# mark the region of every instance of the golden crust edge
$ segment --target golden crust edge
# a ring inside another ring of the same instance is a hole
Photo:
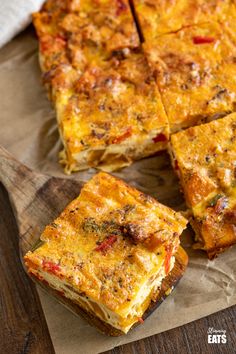
[[[31,274],[27,273],[33,280],[35,282],[41,286],[45,291],[54,297],[67,308],[72,312],[77,314],[87,321],[90,325],[94,327],[103,334],[114,337],[120,336],[125,334],[124,332],[118,329],[103,321],[97,317],[93,314],[83,309],[77,304],[66,298],[59,292],[53,289],[46,284],[39,280]],[[164,278],[161,285],[161,289],[158,293],[155,301],[151,301],[151,302],[148,308],[144,313],[142,319],[144,320],[151,315],[153,311],[155,311],[157,307],[159,307],[166,297],[170,295],[172,291],[176,286],[179,281],[182,277],[184,273],[188,263],[188,257],[184,249],[180,245],[175,255],[175,263],[173,268],[166,278]],[[132,329],[140,324],[140,322],[136,322],[131,329]]]

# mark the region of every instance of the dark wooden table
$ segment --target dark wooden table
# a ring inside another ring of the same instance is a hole
[[[35,289],[34,285],[24,272],[19,258],[18,251],[17,228],[7,195],[5,190],[0,184],[0,354],[54,354],[53,347],[37,293]],[[129,344],[114,349],[105,353],[114,354],[143,353],[152,354],[183,354],[187,353],[196,354],[217,354],[219,353],[230,354],[236,353],[236,306],[235,306],[181,327]],[[207,344],[207,331],[209,327],[226,330],[227,338],[227,344]]]

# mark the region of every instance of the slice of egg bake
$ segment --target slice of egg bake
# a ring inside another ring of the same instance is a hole
[[[171,33],[160,36],[157,40],[148,41],[143,44],[147,59],[155,74],[156,80],[164,107],[168,118],[171,133],[221,117],[235,111],[236,101],[236,64],[235,60],[236,54],[236,41],[222,25],[216,22],[209,22],[184,28],[175,33]]]
[[[170,293],[174,284],[178,279],[172,276],[176,266],[176,257],[181,254],[182,261],[181,272],[181,277],[187,264],[187,256],[180,246],[179,238],[187,223],[186,219],[179,213],[159,203],[154,199],[127,185],[122,181],[108,174],[101,172],[84,185],[78,198],[71,202],[56,220],[47,226],[41,236],[41,245],[33,251],[28,252],[24,258],[29,274],[56,290],[61,295],[80,307],[88,316],[91,322],[101,330],[106,325],[106,334],[117,335],[127,333],[132,326],[143,321],[148,310],[152,310],[156,302]],[[162,287],[166,278],[170,279],[164,294]]]
[[[39,38],[39,48],[40,62],[43,73],[43,81],[47,88],[56,110],[59,130],[63,146],[63,150],[60,155],[60,161],[65,167],[65,172],[69,173],[75,171],[96,167],[108,172],[130,165],[134,161],[153,154],[166,148],[169,136],[169,129],[167,117],[153,76],[142,50],[134,20],[127,0],[118,1],[114,0],[98,0],[95,5],[92,0],[74,1],[48,0],[40,12],[33,15],[34,24]]]
[[[231,0],[212,0],[208,1],[202,0],[173,0],[169,1],[165,0],[164,1],[150,0],[131,0],[134,6],[136,15],[145,41],[150,42],[155,41],[160,36],[164,34],[178,32],[180,29],[187,28],[191,26],[205,23],[214,22],[226,23],[230,19],[236,19],[236,10],[235,1]]]
[[[233,113],[223,118],[209,123],[190,128],[184,131],[172,135],[171,140],[171,153],[174,166],[180,179],[187,203],[192,212],[192,217],[191,224],[196,234],[196,241],[195,248],[199,248],[205,250],[210,260],[229,247],[236,243],[236,113]]]

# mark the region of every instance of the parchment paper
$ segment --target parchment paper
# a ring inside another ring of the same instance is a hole
[[[192,251],[190,233],[186,232],[182,238],[183,245],[190,257],[189,265],[186,273],[175,290],[163,304],[141,325],[126,336],[115,338],[110,338],[100,334],[81,319],[73,314],[46,294],[39,290],[40,296],[54,346],[57,354],[91,354],[100,352],[110,349],[115,346],[140,339],[187,323],[236,304],[236,246],[213,261],[208,261],[203,251]],[[55,114],[47,99],[45,91],[40,82],[40,72],[37,55],[37,41],[31,28],[30,28],[11,42],[0,51],[0,143],[25,164],[41,172],[64,176],[63,172],[57,161],[57,155],[60,148],[56,123]],[[116,174],[145,192],[156,197],[162,202],[177,209],[184,208],[183,200],[178,190],[178,182],[170,167],[168,157],[165,153],[158,156],[140,161]],[[95,171],[91,170],[86,172],[74,174],[70,178],[87,180]]]

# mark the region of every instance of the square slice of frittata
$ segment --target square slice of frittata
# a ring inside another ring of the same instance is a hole
[[[192,217],[191,224],[196,234],[196,241],[195,248],[199,248],[206,251],[210,260],[218,254],[226,249],[236,243],[236,112],[225,117],[206,124],[200,125],[172,135],[171,140],[171,153],[173,160],[173,165],[179,176],[188,206],[192,212]]]
[[[69,63],[76,71],[81,72],[86,69],[87,65],[95,62],[100,65],[116,51],[126,49],[137,48],[139,45],[139,38],[129,5],[128,0],[96,0],[96,3],[92,0],[72,0],[68,1],[64,0],[47,0],[40,12],[33,14],[33,21],[39,40],[40,63],[44,72],[55,69],[58,65]]]
[[[112,171],[130,165],[133,161],[153,154],[166,148],[169,136],[169,127],[167,117],[153,75],[140,46],[139,36],[133,19],[128,0],[117,1],[100,0],[95,2],[88,0],[67,2],[58,1],[47,1],[42,10],[34,16],[34,22],[40,42],[40,60],[43,71],[43,80],[48,90],[55,107],[61,139],[63,144],[63,150],[60,156],[60,161],[64,166],[67,173],[94,167],[98,167],[105,171]]]
[[[127,185],[123,182],[108,174],[100,172],[84,185],[78,198],[71,202],[56,220],[47,226],[41,236],[41,245],[34,250],[27,253],[24,259],[29,273],[56,290],[62,295],[78,305],[85,311],[123,333],[127,333],[132,326],[142,320],[142,316],[156,298],[161,287],[162,282],[170,273],[175,264],[175,254],[179,247],[179,238],[187,223],[186,219],[179,213],[159,203],[154,199]]]
[[[160,36],[158,40],[144,43],[144,50],[147,56],[148,61],[155,73],[156,80],[167,115],[172,133],[182,129],[202,123],[228,114],[235,111],[236,101],[236,44],[235,40],[223,26],[216,22],[211,22],[185,28],[177,32]]]
[[[97,66],[89,67],[74,84],[72,88],[64,89],[57,94],[56,105],[57,116],[59,128],[64,147],[60,161],[65,167],[65,171],[69,173],[73,171],[96,167],[108,172],[130,165],[134,161],[153,154],[167,147],[169,136],[169,127],[167,117],[153,76],[143,54],[139,52],[125,58],[118,58],[110,63],[109,68],[104,70]]]
[[[217,22],[224,23],[231,19],[233,25],[233,19],[236,20],[235,11],[235,2],[231,0],[212,0],[208,1],[202,0],[170,0],[172,1],[165,0],[161,1],[153,0],[131,0],[133,3],[137,19],[145,41],[150,42],[154,41],[161,35],[169,33],[173,33],[190,26],[197,25],[209,22]]]

